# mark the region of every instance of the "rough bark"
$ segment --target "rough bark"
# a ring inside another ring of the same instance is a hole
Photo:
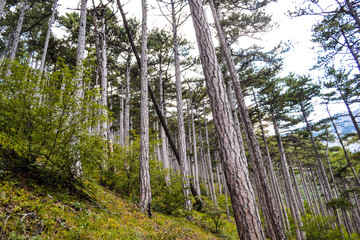
[[[22,27],[25,15],[28,5],[28,0],[23,0],[22,6],[18,21],[16,29],[13,36],[13,40],[11,50],[10,57],[8,57],[12,60],[15,59],[16,54],[19,41]]]
[[[260,200],[268,225],[270,233],[272,239],[285,239],[285,234],[284,229],[281,223],[280,218],[273,201],[271,191],[268,183],[264,163],[262,158],[259,144],[256,138],[248,112],[245,103],[238,75],[235,68],[235,64],[232,58],[230,49],[226,42],[223,30],[222,30],[217,12],[215,8],[213,0],[209,1],[216,28],[221,48],[224,54],[230,76],[231,77],[240,112],[240,116],[249,150],[250,159],[253,163],[255,178],[255,182],[256,182]]]
[[[54,21],[54,17],[56,12],[57,4],[58,0],[56,0],[53,7],[51,16],[49,22],[48,28],[45,40],[43,52],[40,65],[39,71],[42,73],[44,69],[47,52],[48,47],[51,33],[52,25]],[[0,14],[1,16],[1,11]]]
[[[141,113],[140,146],[140,196],[139,207],[142,212],[147,212],[150,217],[151,215],[151,189],[150,182],[149,159],[149,123],[148,100],[148,92],[147,61],[147,54],[148,50],[147,45],[147,6],[146,0],[142,0],[142,23],[141,46],[141,107]]]
[[[232,115],[227,98],[224,84],[217,59],[215,49],[211,37],[211,33],[201,0],[190,0],[189,4],[195,31],[204,75],[213,115],[216,132],[219,140],[222,155],[224,170],[233,208],[235,218],[240,239],[265,239],[253,190],[250,183],[247,161],[240,155],[240,146],[235,129]]]

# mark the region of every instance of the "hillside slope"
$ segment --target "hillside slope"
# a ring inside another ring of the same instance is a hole
[[[23,178],[16,178],[5,172],[0,172],[0,239],[122,239],[238,239],[235,225],[223,217],[221,233],[217,235],[211,233],[214,229],[213,221],[203,213],[192,212],[193,220],[189,221],[184,217],[167,216],[154,212],[153,217],[150,218],[140,212],[135,204],[130,203],[117,196],[113,192],[93,183],[87,183],[86,190],[91,200],[84,200],[75,194],[71,194],[61,189],[52,189]]]

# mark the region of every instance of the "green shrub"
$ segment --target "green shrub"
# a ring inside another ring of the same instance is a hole
[[[97,93],[87,87],[90,82],[90,69],[85,66],[81,71],[83,77],[79,78],[79,73],[70,69],[60,61],[56,71],[43,75],[29,67],[28,62],[21,61],[6,62],[1,66],[0,71],[0,152],[2,166],[12,171],[30,171],[37,170],[45,180],[52,178],[56,181],[74,179],[74,167],[76,163],[81,162],[84,172],[93,173],[93,167],[104,161],[104,144],[98,136],[89,135],[88,129],[104,118],[96,113],[102,107],[93,100]],[[80,87],[83,92],[82,97],[79,93]],[[81,81],[81,84],[76,83]]]
[[[327,217],[317,216],[313,219],[308,215],[307,215],[303,222],[303,225],[302,230],[305,232],[307,240],[317,240],[340,239],[338,240],[343,239],[341,235],[341,233],[339,229],[334,229],[331,225],[335,223],[333,218]]]

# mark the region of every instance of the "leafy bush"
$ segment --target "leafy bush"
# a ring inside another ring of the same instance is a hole
[[[40,169],[45,180],[50,176],[57,180],[64,179],[73,179],[75,174],[74,167],[79,161],[82,165],[82,170],[91,172],[92,166],[97,165],[104,160],[103,150],[105,145],[100,138],[89,134],[88,129],[99,121],[102,117],[96,114],[101,107],[93,100],[97,93],[87,87],[90,81],[90,70],[86,66],[81,71],[83,77],[81,79],[77,71],[71,70],[60,61],[56,71],[43,75],[29,67],[27,62],[21,61],[5,62],[0,69],[0,156],[6,168],[15,171],[23,170],[30,171],[36,169]]]
[[[341,232],[337,229],[333,229],[332,224],[334,224],[334,219],[332,218],[327,217],[317,216],[313,219],[308,215],[307,214],[305,221],[303,221],[303,225],[302,230],[305,231],[306,237],[306,239],[311,240],[318,240],[339,239],[345,239],[341,236]]]

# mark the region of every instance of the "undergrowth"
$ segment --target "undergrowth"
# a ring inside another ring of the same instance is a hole
[[[151,219],[139,211],[136,205],[117,196],[111,191],[92,182],[85,182],[87,193],[91,200],[86,200],[78,195],[63,189],[50,189],[27,179],[15,178],[12,174],[2,171],[0,175],[0,239],[10,239],[14,240],[21,239],[138,239],[237,239],[236,228],[232,221],[225,220],[220,234],[213,234],[211,224],[203,220],[206,213],[192,212],[193,220],[189,221],[184,217],[169,216],[155,212]]]

